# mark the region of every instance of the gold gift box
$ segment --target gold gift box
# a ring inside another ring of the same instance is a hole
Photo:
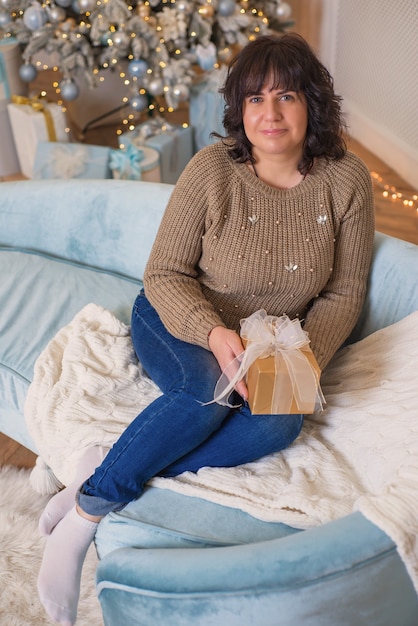
[[[292,385],[287,366],[282,358],[278,360],[278,367],[274,355],[262,358],[258,358],[248,369],[246,382],[248,389],[249,397],[248,401],[252,414],[312,414],[315,410],[316,398],[309,403],[305,403],[298,407],[295,397],[292,398],[290,409],[287,406],[274,411],[272,409],[272,402],[274,394],[274,390],[278,377],[280,384]],[[305,346],[299,350],[302,351],[317,374],[318,386],[321,371],[313,353],[309,346]]]

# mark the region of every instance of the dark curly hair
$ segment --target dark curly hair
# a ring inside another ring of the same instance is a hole
[[[271,35],[264,35],[246,45],[230,63],[226,80],[220,91],[224,96],[225,102],[223,122],[227,137],[214,133],[219,138],[233,140],[229,150],[233,159],[239,162],[253,162],[252,147],[244,131],[243,118],[243,106],[245,98],[252,94],[260,93],[266,82],[273,78],[273,88],[304,93],[308,110],[308,126],[301,160],[298,166],[299,171],[304,175],[311,169],[315,157],[325,157],[329,159],[339,159],[345,154],[346,146],[343,136],[346,128],[341,111],[341,97],[335,95],[332,76],[319,60],[303,37],[295,33],[287,33],[281,36]]]

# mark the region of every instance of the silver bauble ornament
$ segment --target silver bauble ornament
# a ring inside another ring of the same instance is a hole
[[[57,6],[51,6],[48,10],[49,21],[52,23],[57,24],[64,21],[66,18],[66,12],[63,7]]]
[[[153,78],[148,82],[147,89],[151,95],[155,96],[159,96],[163,94],[164,86],[163,80],[160,78]]]
[[[236,5],[235,0],[219,0],[218,9],[218,13],[223,17],[228,17],[233,15],[235,11],[236,7]]]
[[[72,3],[72,0],[55,0],[55,3],[59,6],[65,8],[69,7]]]
[[[23,17],[23,22],[26,27],[30,30],[34,31],[40,29],[46,24],[48,17],[45,9],[41,7],[38,3],[35,2],[27,8],[24,12]]]
[[[35,66],[31,63],[25,63],[19,67],[19,76],[21,80],[28,83],[34,81],[37,76],[38,72]]]
[[[61,96],[64,100],[71,101],[76,99],[79,95],[80,91],[78,85],[74,81],[70,80],[64,80],[59,84]]]
[[[191,9],[191,3],[186,0],[176,0],[175,5],[176,9],[180,12],[185,13],[189,12]]]
[[[81,14],[84,14],[93,11],[96,6],[96,0],[77,0],[77,4],[78,10]]]
[[[9,24],[12,20],[10,13],[4,10],[0,10],[0,28],[3,28]]]
[[[132,109],[139,112],[145,110],[148,106],[148,99],[145,95],[139,94],[130,99],[129,103]]]
[[[288,3],[284,2],[280,2],[276,9],[276,13],[277,17],[281,20],[286,20],[290,18],[292,13],[292,9],[290,5]]]
[[[130,39],[129,35],[126,32],[122,31],[117,31],[113,33],[112,32],[111,38],[113,45],[119,48],[125,48],[129,45]]]
[[[130,75],[134,76],[139,78],[145,75],[149,67],[147,62],[142,59],[133,59],[128,63],[127,70]]]
[[[187,85],[181,84],[177,84],[172,87],[172,93],[178,102],[183,102],[189,99],[190,91]]]

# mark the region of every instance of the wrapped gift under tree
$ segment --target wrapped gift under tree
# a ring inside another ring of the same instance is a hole
[[[160,156],[157,151],[147,146],[140,148],[135,147],[132,143],[125,148],[113,149],[110,152],[110,160],[109,164],[113,174],[113,178],[129,180],[141,180],[149,182],[161,182],[160,167]]]
[[[226,71],[223,67],[222,69],[214,70],[204,77],[191,88],[189,111],[191,125],[193,129],[194,149],[196,152],[208,145],[219,140],[211,136],[211,132],[216,132],[222,135],[226,134],[223,125],[224,103],[224,98],[218,91],[222,87],[226,77]]]
[[[12,102],[7,106],[11,125],[20,165],[20,171],[28,178],[32,178],[34,167],[37,146],[40,141],[59,142],[68,142],[70,138],[65,114],[59,105],[40,98],[28,98],[20,96],[12,96]]]
[[[76,143],[48,142],[40,141],[37,145],[36,155],[33,170],[33,179],[71,179],[75,178],[92,179],[101,179],[112,178],[109,161],[111,149],[107,147]]]
[[[175,184],[187,164],[193,155],[193,137],[191,128],[167,123],[163,118],[156,118],[138,125],[134,130],[119,136],[119,142],[120,146],[125,148],[131,144],[140,149],[145,146],[152,148],[158,151],[160,158],[161,182],[171,184]]]

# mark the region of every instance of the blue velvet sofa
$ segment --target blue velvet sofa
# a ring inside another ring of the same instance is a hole
[[[100,560],[97,573],[97,589],[106,626],[212,626],[416,626],[418,622],[418,598],[394,544],[388,536],[358,513],[303,532],[281,524],[263,522],[239,510],[151,486],[140,499],[118,513],[107,516],[100,524],[96,544]],[[48,180],[0,183],[0,430],[36,452],[23,418],[23,406],[36,359],[49,340],[89,302],[99,303],[128,324],[131,309],[158,224],[172,189],[169,185],[127,181]],[[402,318],[418,308],[418,247],[376,232],[374,257],[366,303],[351,340],[355,341]]]

